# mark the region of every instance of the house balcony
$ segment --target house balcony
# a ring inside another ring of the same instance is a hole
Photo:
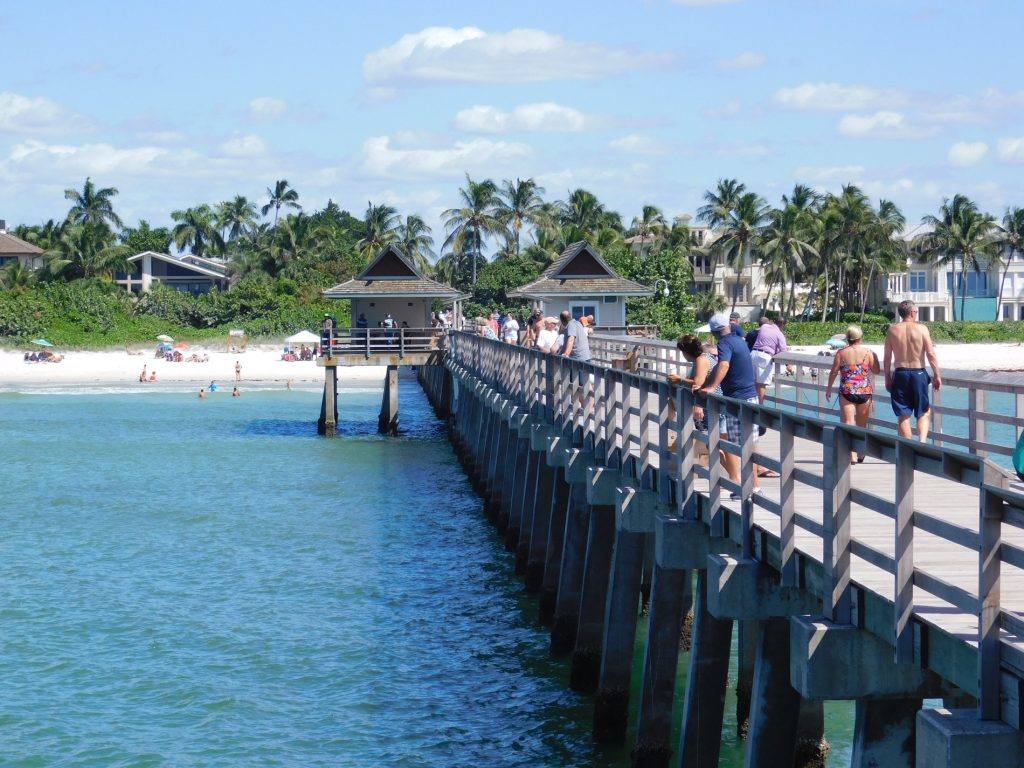
[[[944,305],[948,302],[950,297],[948,293],[936,291],[898,291],[888,290],[886,293],[887,300],[895,304],[905,300],[910,300],[920,305]]]

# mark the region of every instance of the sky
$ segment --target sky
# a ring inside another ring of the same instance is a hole
[[[463,177],[503,179],[534,177],[554,199],[585,186],[629,221],[646,204],[658,205],[668,217],[697,210],[703,192],[723,177],[736,177],[775,204],[798,181],[829,191],[854,181],[872,197],[894,199],[913,223],[959,191],[1000,217],[1007,206],[1024,205],[1024,53],[1015,41],[1024,25],[1024,3],[1015,0],[635,0],[575,2],[295,2],[66,2],[0,0],[0,217],[11,225],[61,217],[68,207],[62,191],[91,176],[98,185],[118,187],[117,208],[126,222],[169,223],[171,210],[242,194],[261,203],[274,179],[287,178],[308,210],[332,200],[360,217],[368,202],[393,204],[403,214],[420,213],[440,233],[439,214],[455,204]]]

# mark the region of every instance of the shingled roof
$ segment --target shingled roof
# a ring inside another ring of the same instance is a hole
[[[34,256],[41,255],[44,251],[40,248],[8,233],[0,231],[0,255],[8,256],[17,255],[30,255]]]
[[[324,291],[324,296],[328,298],[359,298],[414,297],[459,298],[463,295],[454,288],[423,276],[407,258],[394,246],[388,246],[356,277]]]
[[[579,241],[569,246],[544,270],[539,278],[508,293],[509,298],[528,298],[558,295],[605,295],[650,296],[654,293],[649,287],[623,277],[616,273],[586,241]]]

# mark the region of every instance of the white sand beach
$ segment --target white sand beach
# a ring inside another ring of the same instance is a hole
[[[1024,372],[1024,345],[1015,343],[1006,343],[937,344],[936,349],[941,369],[972,371],[1003,371]],[[795,353],[816,355],[827,349],[824,345],[791,347],[791,351]],[[883,344],[871,344],[866,346],[875,351],[881,362],[883,353]]]
[[[235,362],[241,363],[241,382],[238,387],[285,388],[290,379],[294,388],[321,387],[323,382],[323,370],[312,361],[287,362],[280,359],[281,346],[251,346],[245,353],[235,354],[207,350],[209,361],[204,363],[182,362],[174,363],[155,358],[152,351],[128,354],[124,351],[56,351],[65,355],[61,363],[25,363],[22,351],[0,350],[0,389],[88,386],[155,388],[188,385],[199,387],[215,381],[221,389],[235,386]],[[385,374],[383,366],[346,367],[339,377],[339,386],[382,387]],[[157,382],[142,384],[137,381],[144,365],[148,373],[157,372]]]

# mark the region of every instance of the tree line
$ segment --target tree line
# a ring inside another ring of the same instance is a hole
[[[937,214],[922,218],[923,234],[905,239],[906,219],[896,203],[883,199],[874,204],[858,186],[847,184],[836,194],[824,194],[799,183],[775,207],[736,179],[723,179],[705,193],[695,221],[711,232],[699,233],[686,216],[669,221],[659,207],[646,204],[628,223],[586,189],[574,189],[562,200],[545,199],[545,190],[532,179],[474,180],[468,174],[457,192],[457,203],[442,213],[443,234],[435,241],[433,230],[418,214],[400,215],[395,206],[370,202],[359,219],[330,202],[322,209],[307,213],[287,180],[276,180],[259,203],[240,195],[213,205],[202,204],[171,212],[169,227],[154,227],[144,220],[127,227],[115,211],[116,187],[99,187],[88,177],[80,189],[65,190],[71,206],[63,219],[15,227],[15,234],[43,249],[45,266],[32,274],[11,263],[1,275],[4,286],[15,289],[39,281],[103,277],[129,270],[128,257],[143,250],[188,252],[199,257],[223,259],[234,282],[250,278],[288,279],[313,291],[353,276],[384,247],[394,244],[425,273],[465,290],[474,291],[487,264],[511,263],[514,269],[491,269],[494,278],[505,274],[511,279],[535,276],[569,244],[586,239],[615,264],[635,257],[647,267],[628,262],[626,272],[650,274],[652,266],[670,272],[696,312],[706,314],[737,303],[741,277],[759,264],[767,286],[762,305],[788,316],[839,318],[846,312],[866,312],[877,276],[905,270],[908,256],[951,269],[955,316],[963,316],[968,273],[1000,267],[1000,293],[1012,257],[1023,250],[1024,208],[1010,208],[1000,221],[961,194],[943,202]],[[711,264],[732,273],[729,298],[710,291],[697,291],[691,277]],[[676,260],[689,271],[689,285],[681,286]]]

